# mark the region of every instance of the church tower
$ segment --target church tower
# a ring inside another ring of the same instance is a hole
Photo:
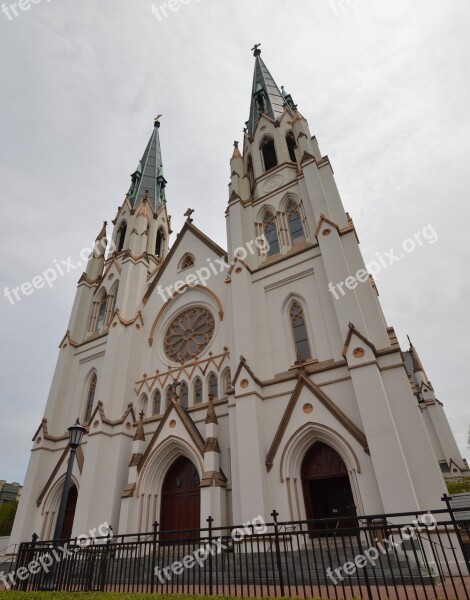
[[[335,449],[344,459],[353,447],[355,458],[347,465],[353,502],[361,512],[421,510],[434,498],[437,504],[445,489],[420,410],[411,389],[402,354],[392,328],[387,326],[373,280],[366,271],[353,221],[343,208],[328,157],[322,155],[307,123],[290,94],[277,85],[262,58],[260,49],[255,47],[255,65],[249,117],[244,134],[243,156],[236,145],[231,162],[231,179],[227,217],[229,255],[237,254],[237,248],[246,247],[255,236],[264,235],[270,249],[249,255],[231,272],[230,285],[233,332],[232,355],[239,363],[233,364],[235,392],[231,410],[232,451],[239,463],[231,465],[234,488],[251,490],[234,498],[234,512],[242,519],[251,514],[267,514],[273,506],[273,493],[286,501],[278,504],[294,520],[316,512],[302,476],[299,448],[321,443]],[[302,495],[310,506],[306,512],[298,505]],[[357,493],[355,486],[369,491]],[[260,482],[254,489],[250,482]]]

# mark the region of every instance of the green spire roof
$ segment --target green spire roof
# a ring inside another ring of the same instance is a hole
[[[146,196],[155,211],[158,212],[166,201],[165,194],[166,181],[163,175],[163,169],[159,133],[160,122],[156,120],[151,136],[141,160],[136,170],[132,175],[132,182],[127,197],[133,207],[135,206]]]
[[[255,65],[251,99],[250,116],[246,124],[249,133],[253,134],[257,122],[261,113],[263,113],[274,121],[281,116],[284,110],[285,100],[279,88],[270,73],[260,55],[261,51],[255,48]]]

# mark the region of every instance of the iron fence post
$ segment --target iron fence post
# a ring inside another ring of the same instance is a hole
[[[207,519],[208,524],[208,528],[209,560],[209,595],[213,595],[213,562],[212,547],[213,539],[212,528],[212,524],[214,520],[211,515]]]
[[[364,555],[363,548],[361,538],[361,532],[359,519],[357,515],[357,510],[355,505],[351,505],[347,508],[349,508],[352,514],[354,521],[356,533],[356,537],[358,545],[358,550],[360,555]],[[370,584],[369,576],[367,570],[367,564],[363,571],[369,600],[373,600],[373,596]]]
[[[282,567],[281,551],[280,546],[279,528],[277,518],[280,514],[275,510],[271,513],[272,519],[273,517],[275,540],[276,560],[279,577],[279,581],[280,585],[281,597],[285,597],[284,588],[284,581]]]
[[[155,570],[157,567],[157,540],[159,523],[156,520],[153,525],[153,533],[152,554],[152,558],[151,581],[151,593],[154,594],[155,592]]]
[[[107,570],[109,558],[111,546],[112,536],[112,531],[111,527],[108,531],[106,544],[105,545],[101,559],[100,570],[100,591],[104,593],[106,586],[107,574],[108,568]]]
[[[470,575],[470,559],[467,553],[467,549],[466,549],[462,539],[460,527],[455,517],[454,510],[451,504],[451,497],[445,492],[441,500],[445,502],[458,540],[469,575]]]

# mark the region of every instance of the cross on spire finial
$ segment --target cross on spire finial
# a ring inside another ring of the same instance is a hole
[[[193,219],[191,217],[191,215],[196,211],[192,210],[194,209],[188,208],[186,212],[185,212],[183,216],[187,217],[187,222],[192,223],[193,221]]]
[[[261,43],[257,43],[259,44],[255,44],[253,48],[251,50],[253,53],[255,57],[260,55],[261,54],[261,50],[259,50],[259,48],[261,45]]]

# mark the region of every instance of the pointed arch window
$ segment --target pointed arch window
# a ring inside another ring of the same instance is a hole
[[[297,162],[296,156],[295,154],[296,144],[294,135],[292,131],[289,131],[286,135],[286,142],[289,154],[290,160],[293,162]]]
[[[158,390],[156,390],[153,397],[153,416],[160,415],[161,411],[161,392]]]
[[[170,385],[167,390],[166,395],[166,408],[168,408],[171,404],[171,402],[174,396],[174,392],[173,387],[174,386]]]
[[[184,382],[182,382],[180,388],[180,394],[179,398],[180,404],[183,408],[187,409],[188,407],[189,400],[188,385]]]
[[[224,373],[223,379],[224,383],[224,388],[225,395],[232,388],[231,375],[231,371],[228,367]]]
[[[267,254],[268,256],[272,256],[279,253],[279,243],[277,231],[276,220],[275,215],[269,211],[265,213],[263,221],[263,228],[266,239],[269,245],[269,248]]]
[[[297,357],[303,360],[309,360],[311,357],[310,347],[303,309],[299,302],[295,301],[290,304],[289,314],[292,328],[295,349]]]
[[[140,399],[139,404],[139,412],[143,412],[145,416],[147,416],[148,410],[148,398],[146,394],[143,394]]]
[[[158,258],[162,258],[163,256],[164,246],[164,242],[165,238],[164,233],[160,228],[157,233],[156,242],[155,253]]]
[[[119,282],[116,282],[111,291],[109,295],[109,306],[108,315],[106,321],[107,325],[109,325],[112,318],[114,314],[116,308],[116,304],[119,286]]]
[[[194,384],[194,404],[198,404],[202,403],[203,391],[201,378],[197,378]]]
[[[193,255],[189,253],[188,253],[183,256],[183,257],[180,262],[179,269],[182,270],[189,268],[195,264],[195,259]]]
[[[104,294],[101,299],[98,308],[96,323],[95,331],[98,332],[104,327],[106,321],[107,303],[107,296]]]
[[[94,372],[89,383],[87,398],[87,403],[85,417],[84,421],[87,423],[90,421],[92,415],[94,404],[94,400],[96,391],[97,381],[97,376]]]
[[[123,222],[118,231],[117,238],[117,244],[116,246],[117,252],[121,252],[123,250],[127,231],[127,226],[126,222]]]
[[[261,143],[260,147],[263,159],[264,170],[267,171],[277,166],[278,162],[277,157],[274,140],[270,137],[266,137]]]
[[[247,170],[250,186],[250,192],[253,188],[254,184],[254,170],[252,157],[253,156],[249,155],[247,161]]]
[[[299,206],[296,200],[290,199],[288,203],[286,208],[286,212],[288,220],[289,231],[291,239],[293,245],[300,242],[305,239],[305,235]]]
[[[208,382],[209,394],[213,396],[214,400],[218,398],[218,383],[216,375],[212,372],[209,377]]]

